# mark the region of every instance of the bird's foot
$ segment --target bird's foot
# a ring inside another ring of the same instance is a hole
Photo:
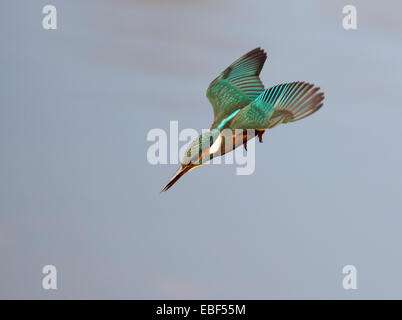
[[[258,131],[257,133],[259,140],[260,144],[261,143],[263,142],[262,137],[265,131]]]

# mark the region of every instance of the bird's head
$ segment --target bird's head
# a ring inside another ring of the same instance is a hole
[[[215,157],[221,154],[222,139],[223,140],[221,133],[218,129],[214,129],[214,130],[204,133],[194,140],[189,146],[186,151],[182,160],[179,168],[166,185],[162,190],[161,193],[166,191],[175,183],[186,173],[199,167],[203,166]]]

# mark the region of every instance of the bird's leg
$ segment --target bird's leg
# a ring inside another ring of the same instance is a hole
[[[262,143],[263,141],[262,142],[262,137],[265,132],[266,131],[258,131],[260,130],[256,131],[259,139],[259,142]]]
[[[245,136],[243,132],[243,145],[246,151],[247,151],[247,133]]]

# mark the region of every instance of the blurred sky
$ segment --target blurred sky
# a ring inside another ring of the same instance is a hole
[[[3,0],[0,5],[1,70],[0,105],[0,298],[98,298],[145,299],[150,298],[305,299],[402,298],[402,176],[401,172],[402,66],[402,4],[398,1],[261,1],[205,0],[81,1]],[[304,80],[320,86],[326,95],[323,109],[310,117],[264,134],[264,144],[257,144],[256,172],[249,176],[236,176],[235,165],[208,166],[191,172],[165,194],[158,193],[176,169],[176,165],[151,166],[147,161],[147,132],[153,128],[169,129],[169,120],[179,120],[179,128],[208,128],[212,120],[212,110],[205,96],[206,87],[222,70],[241,55],[258,46],[264,47],[269,57],[260,76],[267,87],[282,82]],[[50,2],[57,7],[59,29],[47,31],[42,28],[42,7]],[[42,266],[54,264],[58,271],[58,291],[42,290]],[[357,7],[358,30],[348,32],[342,28],[342,7],[352,3]],[[342,289],[342,267],[349,263],[358,269],[358,290]]]

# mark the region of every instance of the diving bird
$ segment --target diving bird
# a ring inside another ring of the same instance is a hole
[[[162,190],[161,193],[166,191],[186,173],[205,164],[217,156],[221,156],[243,144],[247,151],[247,140],[257,136],[260,142],[265,131],[279,125],[302,119],[312,114],[322,107],[324,96],[323,92],[319,92],[320,88],[305,82],[295,82],[280,84],[265,90],[259,76],[267,57],[263,49],[257,48],[239,58],[223,71],[217,78],[212,81],[207,90],[206,95],[212,106],[214,114],[214,119],[209,131],[201,135],[190,144],[182,160],[179,168]],[[248,130],[253,133],[247,135]]]

